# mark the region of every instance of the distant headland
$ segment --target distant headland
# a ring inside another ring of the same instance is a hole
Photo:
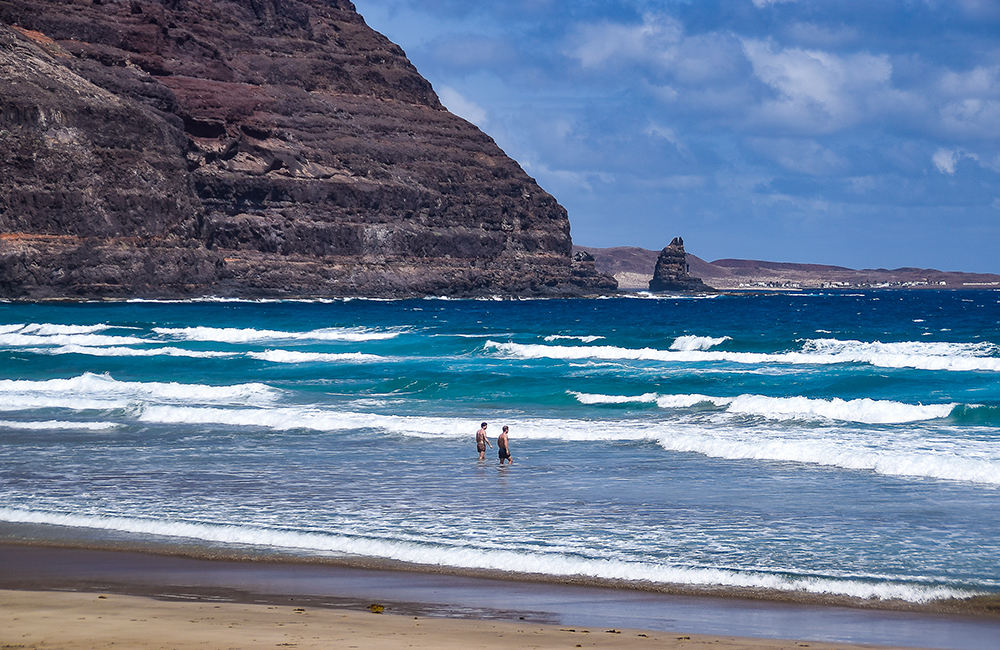
[[[787,263],[737,259],[721,259],[709,262],[686,252],[687,269],[692,277],[699,279],[712,288],[723,291],[786,290],[823,288],[832,289],[863,289],[884,288],[907,289],[1000,289],[1000,275],[941,271],[934,269],[907,268],[891,269],[865,269],[857,270],[839,266]],[[598,271],[615,276],[621,290],[646,290],[654,274],[654,269],[661,252],[637,247],[618,247],[602,248],[574,246],[574,251],[587,253],[593,257]]]

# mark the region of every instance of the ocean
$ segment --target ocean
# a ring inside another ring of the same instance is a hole
[[[569,300],[403,300],[0,303],[0,522],[38,538],[155,543],[181,554],[214,549],[269,555],[424,565],[458,573],[520,574],[656,589],[761,591],[794,598],[823,597],[922,603],[1000,591],[1000,291],[883,291],[680,297],[636,296]],[[495,437],[509,425],[513,466],[498,466]],[[493,447],[479,462],[474,434],[484,421]]]

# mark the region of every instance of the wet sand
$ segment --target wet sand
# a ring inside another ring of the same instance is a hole
[[[165,602],[143,597],[81,593],[16,591],[0,590],[0,646],[23,648],[109,649],[125,647],[137,650],[169,648],[179,650],[213,648],[238,648],[248,650],[283,648],[433,648],[441,650],[479,648],[591,648],[626,649],[667,648],[731,650],[790,650],[797,647],[824,650],[865,647],[837,644],[673,634],[629,629],[577,628],[511,622],[412,617],[306,607],[194,602]]]
[[[1000,634],[1000,620],[993,618],[768,602],[737,598],[696,597],[638,591],[289,562],[212,560],[134,552],[0,543],[0,636],[0,646],[84,648],[129,647],[139,648],[380,647],[696,648],[708,644],[718,648],[789,648],[909,647],[995,650]],[[378,615],[368,610],[373,604],[383,608]]]

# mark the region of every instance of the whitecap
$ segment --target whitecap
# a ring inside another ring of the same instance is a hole
[[[14,421],[0,420],[0,427],[19,430],[83,430],[100,431],[112,429],[122,426],[121,424],[113,422],[80,422],[49,420],[43,421]]]
[[[76,377],[65,379],[52,379],[40,381],[26,380],[0,380],[0,409],[7,410],[54,407],[80,410],[130,407],[137,402],[163,402],[241,404],[270,404],[281,392],[265,384],[255,383],[217,386],[201,384],[184,384],[176,382],[134,382],[118,381],[106,374],[85,373]]]
[[[887,400],[874,400],[869,398],[846,400],[838,398],[824,399],[800,397],[773,397],[757,395],[742,395],[725,400],[728,412],[759,415],[771,419],[805,419],[817,417],[831,420],[872,424],[896,424],[946,418],[958,404],[954,403],[927,405],[916,405]]]
[[[0,347],[20,348],[25,347],[78,345],[83,346],[109,346],[132,345],[148,343],[149,341],[138,337],[130,336],[116,336],[85,332],[75,333],[46,333],[15,331],[0,334]]]
[[[60,347],[50,348],[29,348],[25,350],[37,354],[77,354],[104,357],[154,357],[159,356],[193,358],[232,358],[235,354],[226,352],[189,350],[183,348],[169,347],[138,348],[114,346],[110,347],[96,347],[85,345],[65,345]]]
[[[801,352],[761,353],[691,350],[679,351],[650,348],[625,348],[610,346],[585,346],[503,343],[489,340],[484,343],[484,349],[517,358],[528,359],[579,360],[585,359],[647,361],[682,363],[726,362],[750,365],[775,364],[806,365],[822,365],[862,363],[880,367],[957,371],[1000,371],[1000,358],[987,355],[996,353],[998,347],[991,343],[967,344],[912,342],[897,344],[867,343],[829,339],[806,341]]]
[[[549,335],[543,338],[546,342],[550,342],[560,340],[577,340],[586,343],[591,343],[595,341],[604,339],[604,336],[592,335]]]
[[[688,351],[695,350],[707,350],[731,339],[729,336],[717,337],[686,335],[676,338],[669,348],[672,350]]]
[[[386,360],[378,355],[355,352],[345,353],[312,353],[282,350],[266,350],[262,352],[253,352],[247,353],[247,357],[269,362],[290,364],[315,362],[332,363],[366,363]]]
[[[250,328],[219,328],[199,326],[195,327],[173,328],[156,327],[152,330],[156,334],[178,340],[240,344],[279,340],[291,340],[340,341],[355,342],[392,339],[400,335],[401,330],[387,331],[379,331],[361,327],[343,328],[326,328],[302,332],[289,331],[261,330]]]
[[[874,424],[897,424],[938,419],[948,417],[958,404],[954,403],[927,405],[916,405],[888,400],[875,400],[868,398],[846,400],[839,398],[820,399],[799,396],[779,397],[746,394],[733,397],[692,394],[660,395],[656,393],[645,393],[635,396],[590,394],[568,390],[582,404],[604,404],[655,403],[662,409],[678,409],[689,408],[699,404],[711,404],[717,407],[724,407],[727,413],[756,415],[769,419],[781,420],[800,419],[817,419]]]

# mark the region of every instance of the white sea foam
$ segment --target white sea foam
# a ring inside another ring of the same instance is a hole
[[[652,348],[625,348],[610,346],[582,346],[503,343],[490,340],[485,342],[484,349],[517,358],[529,359],[657,361],[677,363],[723,362],[759,365],[764,364],[821,365],[862,363],[880,367],[959,371],[1000,371],[1000,357],[992,356],[998,352],[997,346],[989,343],[976,344],[913,342],[888,344],[820,339],[805,341],[801,352],[760,353],[695,350],[663,350]]]
[[[139,421],[173,424],[210,424],[263,427],[278,430],[307,429],[332,432],[337,431],[374,429],[393,434],[423,437],[456,437],[468,435],[471,422],[449,418],[389,415],[306,407],[247,408],[216,408],[158,405],[145,408],[139,417]]]
[[[726,398],[715,398],[703,395],[660,395],[656,393],[645,393],[636,396],[618,395],[588,394],[569,390],[568,393],[574,395],[580,403],[590,405],[611,404],[646,403],[655,403],[660,407],[665,409],[680,408],[688,408],[703,403],[711,403],[720,406]]]
[[[909,368],[929,370],[969,371],[981,370],[1000,371],[1000,348],[993,343],[915,342],[865,342],[853,340],[817,339],[805,342],[802,349],[804,354],[836,359],[841,362],[866,363],[879,367],[898,368]]]
[[[668,409],[689,408],[701,404],[713,404],[717,406],[721,406],[720,398],[711,397],[698,394],[690,394],[686,395],[658,395],[655,400],[659,408]]]
[[[659,433],[656,441],[666,450],[698,453],[706,456],[734,460],[785,461],[876,472],[883,475],[920,477],[1000,485],[1000,455],[989,444],[970,441],[956,442],[943,437],[930,441],[922,439],[881,441],[873,434],[848,438],[841,430],[824,437],[815,431],[804,437],[784,431],[765,431],[755,427],[751,433],[742,429],[700,429],[696,427],[676,427]]]
[[[677,293],[673,294],[667,293],[655,293],[647,291],[636,291],[634,292],[625,292],[617,296],[611,297],[602,296],[597,299],[607,300],[619,298],[625,298],[651,300],[663,301],[670,300],[678,301],[682,300],[686,301],[693,300],[713,300],[719,297],[719,294],[685,294]]]
[[[21,380],[0,380],[0,410],[16,410],[53,407],[80,410],[130,407],[143,402],[171,402],[213,404],[270,404],[281,391],[259,383],[248,383],[226,386],[215,386],[200,384],[183,384],[175,382],[132,382],[118,381],[105,374],[86,373],[77,377],[66,379],[53,379],[41,381]]]
[[[170,328],[157,327],[152,330],[157,334],[179,340],[241,344],[280,340],[297,341],[340,341],[355,342],[391,339],[400,335],[401,330],[387,331],[374,330],[362,327],[342,328],[327,328],[301,332],[288,331],[260,330],[249,328],[218,328],[202,327]]]
[[[647,360],[670,361],[691,361],[703,358],[683,353],[659,350],[651,348],[632,349],[609,346],[576,346],[506,343],[502,343],[489,340],[484,343],[484,349],[491,350],[517,358],[534,359],[545,358],[563,360],[579,360],[583,359],[604,360]]]
[[[866,599],[895,599],[920,603],[938,599],[969,597],[971,592],[944,586],[929,586],[899,581],[894,582],[814,576],[794,577],[777,572],[739,571],[724,568],[694,567],[580,557],[556,552],[548,553],[477,547],[467,542],[430,544],[329,532],[308,532],[242,524],[208,523],[40,512],[0,507],[0,521],[55,525],[176,538],[215,543],[250,545],[269,548],[356,555],[432,566],[509,571],[512,566],[522,572],[554,576],[575,576],[614,580],[638,581],[657,584],[714,585],[851,596]]]
[[[656,402],[657,397],[657,393],[647,393],[636,396],[627,396],[592,394],[588,394],[575,391],[566,391],[571,395],[575,396],[580,403],[589,405],[596,404],[614,404],[637,403],[651,403]]]
[[[583,336],[563,335],[550,335],[543,338],[546,342],[550,342],[560,340],[577,340],[586,343],[591,343],[595,341],[604,339],[604,336],[590,335]]]
[[[313,304],[331,304],[337,302],[348,302],[353,298],[285,298],[281,299],[273,298],[243,298],[212,296],[205,296],[187,299],[155,299],[137,298],[127,299],[126,303],[172,304],[222,303],[249,304],[273,304],[290,303]],[[354,298],[358,300],[367,300],[364,298]]]
[[[0,347],[12,348],[77,345],[84,346],[100,346],[133,345],[148,343],[149,341],[138,337],[130,336],[119,336],[82,332],[78,333],[66,332],[41,333],[38,331],[30,332],[18,331],[0,333]]]
[[[114,346],[110,347],[95,347],[87,345],[65,345],[60,347],[48,348],[29,348],[24,351],[39,354],[77,354],[104,357],[152,357],[161,356],[191,358],[230,358],[236,356],[234,353],[213,351],[206,351],[190,350],[174,347],[135,348]]]
[[[290,364],[315,362],[334,363],[360,363],[384,361],[384,357],[377,355],[356,352],[348,353],[312,353],[282,350],[267,350],[263,352],[253,352],[247,353],[248,357],[264,361]]]
[[[724,402],[715,402],[721,405],[725,403],[728,412],[758,415],[772,419],[805,419],[817,417],[833,420],[873,424],[896,424],[930,420],[947,417],[958,404],[953,403],[929,405],[915,405],[886,400],[859,399],[845,400],[839,398],[817,399],[802,397],[771,397],[756,395],[741,395]]]
[[[505,333],[492,332],[488,333],[479,333],[475,334],[465,333],[435,333],[427,335],[431,338],[455,338],[478,339],[489,339],[498,336],[513,336],[513,332]]]
[[[734,397],[716,397],[697,394],[671,395],[659,395],[655,393],[646,393],[635,396],[616,396],[588,394],[570,391],[583,404],[657,403],[659,407],[666,409],[688,408],[700,404],[709,403],[735,414],[750,414],[778,420],[819,418],[840,421],[874,424],[895,424],[930,420],[948,417],[958,404],[954,403],[930,405],[915,405],[887,400],[858,399],[844,400],[839,398],[823,399],[800,397],[773,397],[757,395],[742,395]]]
[[[697,350],[707,350],[731,339],[729,336],[718,337],[716,338],[703,336],[685,335],[676,338],[669,348],[672,350],[686,351]]]
[[[112,429],[120,427],[120,424],[113,422],[79,422],[50,420],[42,421],[12,421],[0,420],[0,428],[16,429],[21,430],[84,430],[99,431]]]

